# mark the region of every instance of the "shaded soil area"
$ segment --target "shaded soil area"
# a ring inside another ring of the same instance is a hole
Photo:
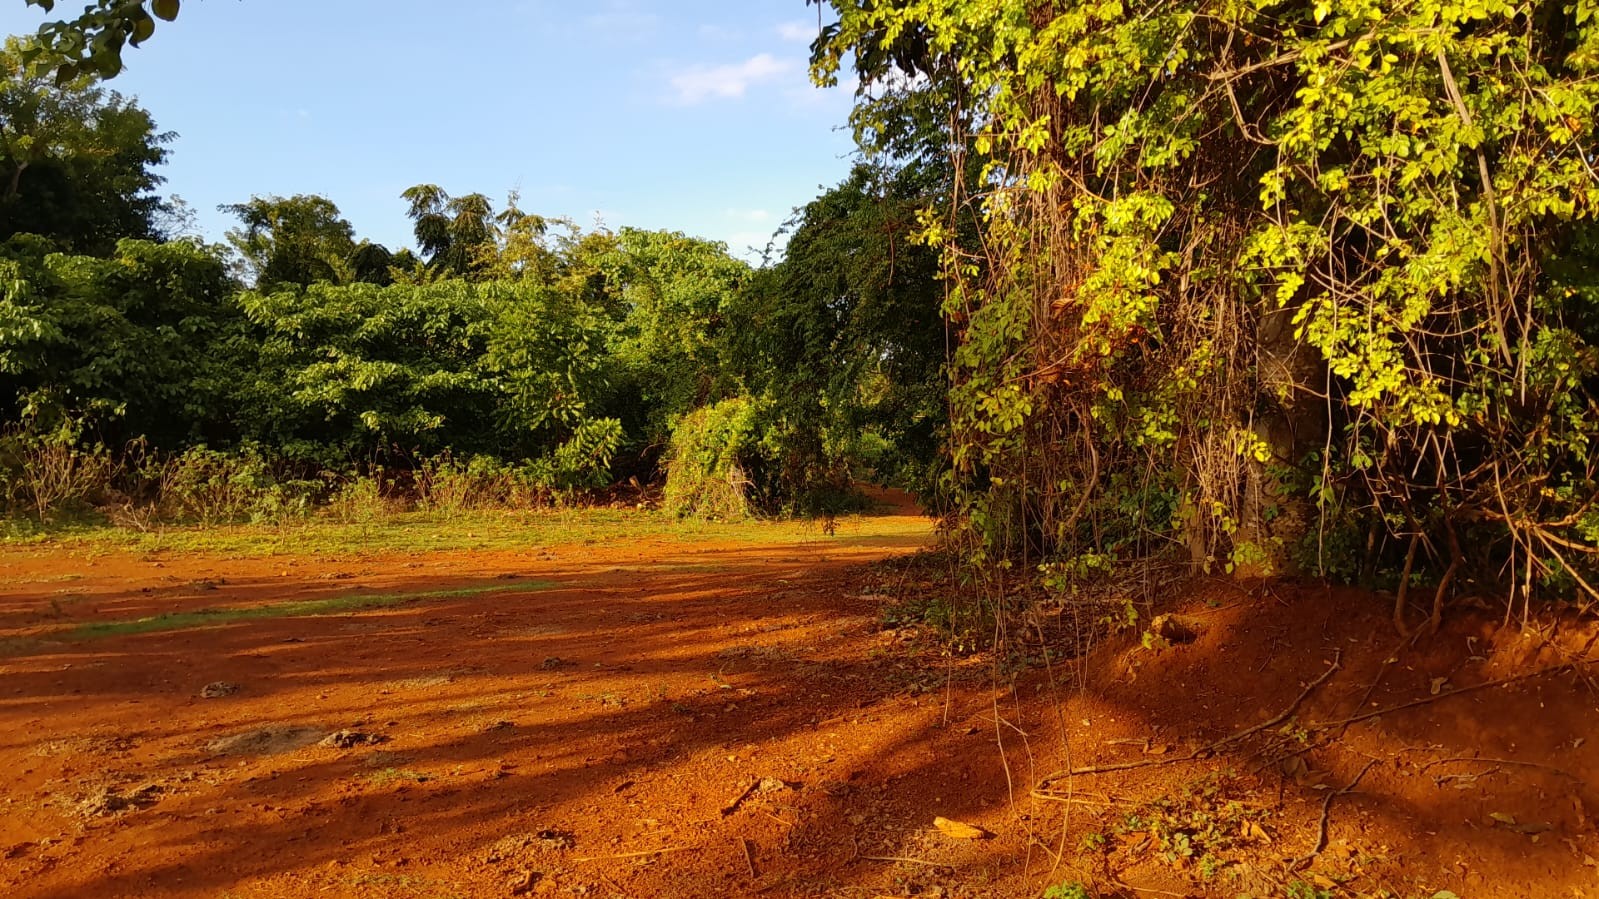
[[[1049,885],[1083,883],[1093,896],[1500,897],[1599,895],[1599,844],[1591,819],[1599,744],[1589,744],[1597,703],[1578,658],[1592,632],[1571,624],[1535,635],[1475,611],[1456,615],[1442,635],[1410,646],[1393,637],[1379,598],[1288,586],[1263,596],[1211,581],[1174,587],[1165,639],[1126,630],[1079,659],[1020,637],[989,653],[951,655],[926,628],[885,626],[886,595],[960,591],[904,565],[868,566],[925,547],[932,527],[903,510],[796,541],[690,542],[661,537],[471,553],[227,558],[0,550],[0,895],[22,897],[362,897],[1039,896]],[[1055,608],[1033,631],[1053,634],[1092,610]]]

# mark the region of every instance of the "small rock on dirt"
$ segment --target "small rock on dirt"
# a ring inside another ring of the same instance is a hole
[[[512,876],[507,884],[508,892],[514,896],[525,895],[531,892],[542,877],[541,872],[531,871],[525,871]]]
[[[822,793],[835,798],[841,797],[847,794],[851,788],[847,783],[834,779],[822,781],[818,786]]]
[[[340,749],[350,749],[358,746],[379,744],[389,740],[387,736],[352,730],[339,730],[327,736],[320,741],[319,745]]]
[[[554,670],[560,668],[565,662],[561,658],[552,656],[545,658],[541,664],[541,668],[545,670]]]
[[[108,787],[99,793],[89,797],[79,804],[78,811],[83,817],[98,817],[116,814],[133,809],[146,807],[157,803],[165,789],[158,784],[147,784],[136,789],[123,793]]]
[[[225,681],[218,681],[207,684],[201,689],[199,694],[202,698],[213,699],[226,697],[237,693],[241,687],[237,684]]]
[[[575,844],[575,837],[569,832],[553,829],[543,829],[534,834],[537,847],[544,850],[562,851],[572,848]]]
[[[756,785],[754,792],[760,794],[776,792],[793,789],[793,785],[774,777],[762,777]]]
[[[483,859],[486,864],[496,865],[516,862],[531,852],[556,852],[565,851],[575,846],[575,837],[570,832],[546,827],[536,832],[516,834],[500,839],[488,848]]]
[[[401,753],[380,750],[369,753],[364,760],[366,767],[379,769],[386,768],[396,768],[408,764],[414,760],[412,756]]]
[[[940,817],[934,817],[934,826],[945,835],[956,839],[971,840],[979,840],[988,838],[991,834],[982,828],[966,823]]]

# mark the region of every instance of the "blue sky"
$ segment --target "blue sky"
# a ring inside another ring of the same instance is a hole
[[[335,201],[360,235],[396,248],[412,243],[399,192],[415,183],[437,183],[452,193],[482,192],[502,202],[508,190],[519,190],[524,210],[573,218],[588,229],[598,216],[609,227],[668,228],[727,242],[735,252],[762,245],[791,211],[846,175],[853,143],[844,127],[851,102],[848,89],[818,90],[807,79],[806,57],[817,28],[817,8],[798,0],[599,0],[583,3],[542,0],[187,0],[176,23],[162,25],[148,45],[124,54],[128,67],[110,86],[138,98],[162,128],[176,132],[166,188],[193,205],[206,239],[218,240],[233,221],[216,206],[266,194],[321,193]],[[3,0],[0,23],[7,33],[31,33],[45,16],[15,0]],[[78,7],[66,0],[57,16]]]

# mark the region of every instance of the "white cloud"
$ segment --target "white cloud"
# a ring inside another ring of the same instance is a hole
[[[696,104],[711,99],[734,99],[743,97],[752,85],[771,81],[802,69],[797,62],[778,58],[763,52],[741,63],[715,66],[694,66],[672,75],[669,80],[677,101],[684,104]]]
[[[803,22],[786,22],[777,26],[777,33],[783,41],[809,44],[817,37],[818,31],[817,26]]]
[[[751,209],[729,208],[724,213],[726,217],[739,221],[754,223],[763,223],[771,220],[771,213],[764,209]]]

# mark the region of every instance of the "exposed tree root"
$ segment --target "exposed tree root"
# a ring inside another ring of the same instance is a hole
[[[1444,690],[1436,694],[1396,705],[1361,713],[1336,721],[1317,723],[1309,726],[1310,731],[1343,727],[1379,716],[1428,704],[1462,694],[1518,682],[1570,670],[1599,661],[1594,659],[1587,659],[1553,666],[1534,671],[1472,685]]]
[[[1336,791],[1329,792],[1323,800],[1316,841],[1308,854],[1290,863],[1289,871],[1297,871],[1310,864],[1325,847],[1327,839],[1327,833],[1332,802],[1338,797],[1352,792],[1369,770],[1379,762],[1376,758],[1368,762],[1348,785]]]

